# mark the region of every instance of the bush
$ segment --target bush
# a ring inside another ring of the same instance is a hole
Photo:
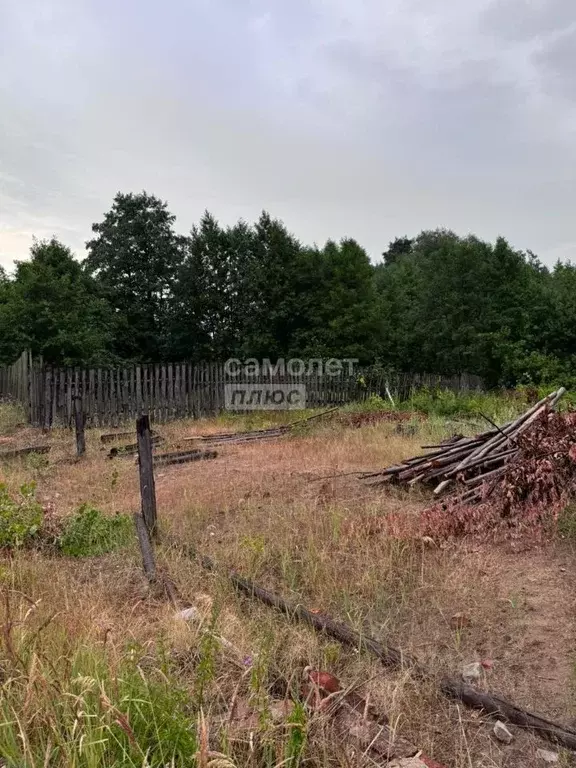
[[[446,418],[455,417],[469,418],[473,417],[478,418],[482,413],[498,423],[507,421],[517,416],[528,407],[524,398],[520,396],[515,396],[502,392],[466,392],[458,393],[448,390],[424,388],[413,393],[411,397],[400,405],[402,409],[413,410]]]
[[[20,489],[20,498],[14,500],[10,495],[5,485],[0,483],[0,547],[21,547],[37,534],[41,528],[43,520],[43,511],[41,506],[35,498],[35,484],[23,484]]]
[[[131,518],[125,514],[118,514],[114,516],[108,516],[87,504],[83,504],[76,513],[65,521],[63,531],[59,538],[59,546],[62,553],[69,556],[75,557],[98,556],[121,548],[127,545],[132,537],[133,525]]]
[[[342,411],[363,412],[384,411],[388,411],[392,410],[392,405],[389,401],[385,401],[382,397],[374,393],[362,401],[357,401],[347,404],[341,409]]]

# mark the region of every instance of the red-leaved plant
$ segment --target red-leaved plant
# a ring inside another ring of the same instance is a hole
[[[423,511],[421,518],[422,534],[438,538],[465,536],[500,539],[545,538],[555,530],[558,515],[576,493],[576,412],[556,413],[545,413],[517,438],[518,452],[507,466],[505,473],[496,480],[483,485],[481,502],[471,505],[461,504],[456,494]]]

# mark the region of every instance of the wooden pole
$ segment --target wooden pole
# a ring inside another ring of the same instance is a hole
[[[136,424],[139,464],[141,503],[142,515],[149,533],[153,538],[157,538],[157,513],[153,463],[152,445],[149,419],[149,415],[142,415],[137,418]]]
[[[300,604],[290,603],[280,596],[265,589],[231,571],[226,574],[236,589],[251,598],[256,599],[288,616],[290,620],[297,620],[310,625],[317,631],[333,637],[343,644],[360,650],[365,649],[380,660],[385,666],[410,668],[417,677],[424,680],[435,680],[434,676],[410,654],[358,632],[348,625],[334,620],[329,615],[313,613]],[[440,681],[440,690],[447,696],[460,700],[469,707],[482,710],[488,716],[504,718],[516,725],[533,730],[539,735],[561,746],[576,750],[576,728],[565,726],[523,709],[495,695],[478,690],[458,679],[446,677]],[[191,558],[197,560],[202,567],[211,572],[222,573],[213,560],[206,556],[198,555],[192,547],[173,542],[174,547],[178,548]]]
[[[135,512],[134,520],[142,557],[144,571],[148,579],[152,584],[156,579],[156,569],[153,551],[149,536],[148,529],[141,514]]]
[[[86,449],[85,436],[85,419],[83,409],[83,404],[81,396],[76,395],[74,398],[74,415],[76,439],[77,456],[82,457],[85,453]]]

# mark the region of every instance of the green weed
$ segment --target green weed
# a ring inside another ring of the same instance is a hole
[[[572,539],[576,539],[576,504],[570,503],[561,512],[558,518],[557,524],[558,532],[563,538]]]
[[[76,557],[98,556],[121,548],[128,545],[133,535],[133,524],[131,518],[125,514],[118,514],[114,516],[108,516],[87,504],[83,504],[76,513],[65,521],[62,533],[59,538],[59,548],[64,555]]]
[[[11,639],[12,659],[7,651],[2,666],[11,672],[5,678],[0,706],[0,752],[7,766],[34,768],[49,765],[55,768],[143,768],[185,767],[196,765],[193,757],[197,750],[197,736],[187,694],[177,681],[147,661],[144,675],[144,657],[133,650],[111,664],[104,651],[82,647],[71,648],[68,639],[61,635],[54,638],[58,645],[49,659],[37,650],[29,635],[17,637],[13,632]]]
[[[18,499],[12,498],[4,484],[0,484],[0,547],[14,548],[23,546],[38,533],[42,525],[43,517],[42,507],[37,501],[35,495],[35,483],[21,485]]]
[[[25,420],[23,409],[20,405],[14,403],[0,402],[0,435],[8,435],[14,432]]]

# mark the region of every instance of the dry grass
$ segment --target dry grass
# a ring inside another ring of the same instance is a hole
[[[433,442],[454,427],[433,421],[411,438],[396,434],[393,423],[351,430],[324,423],[276,442],[221,447],[215,461],[165,468],[156,473],[158,508],[163,531],[288,598],[333,615],[359,629],[413,653],[437,675],[458,673],[464,663],[491,658],[495,668],[480,682],[527,707],[568,722],[573,716],[574,555],[569,542],[526,554],[467,546],[431,547],[420,541],[402,541],[386,537],[379,522],[390,512],[416,516],[426,500],[418,493],[370,489],[349,473],[361,469],[376,469],[415,453],[422,442]],[[116,664],[128,645],[136,645],[152,657],[168,651],[172,670],[198,712],[202,709],[212,748],[226,753],[239,766],[283,765],[293,732],[265,717],[272,699],[286,698],[307,665],[331,671],[347,686],[354,686],[391,720],[398,732],[446,766],[534,766],[537,738],[516,731],[515,743],[506,749],[491,739],[490,728],[481,717],[440,697],[433,684],[423,685],[404,670],[385,670],[378,662],[286,620],[265,607],[235,594],[224,576],[208,573],[172,548],[159,547],[159,562],[168,570],[185,602],[198,608],[196,621],[182,621],[161,595],[151,592],[141,574],[137,550],[79,562],[24,552],[2,563],[1,585],[20,621],[32,603],[35,607],[27,620],[37,627],[47,620],[77,644],[105,650]],[[76,463],[71,435],[64,431],[46,437],[54,446],[47,467],[28,459],[0,467],[0,479],[12,488],[34,478],[40,500],[58,515],[69,515],[85,501],[109,513],[136,511],[140,501],[134,458],[107,460],[96,429],[88,435],[88,457]],[[306,766],[361,765],[334,741],[321,714],[307,724]],[[190,422],[162,426],[167,451],[187,447],[184,436],[223,430],[223,424]],[[232,711],[249,701],[257,720],[246,729]],[[455,629],[451,618],[462,611],[471,622],[464,629]],[[15,446],[32,439],[29,429],[10,438]],[[219,735],[222,722],[227,739]]]

